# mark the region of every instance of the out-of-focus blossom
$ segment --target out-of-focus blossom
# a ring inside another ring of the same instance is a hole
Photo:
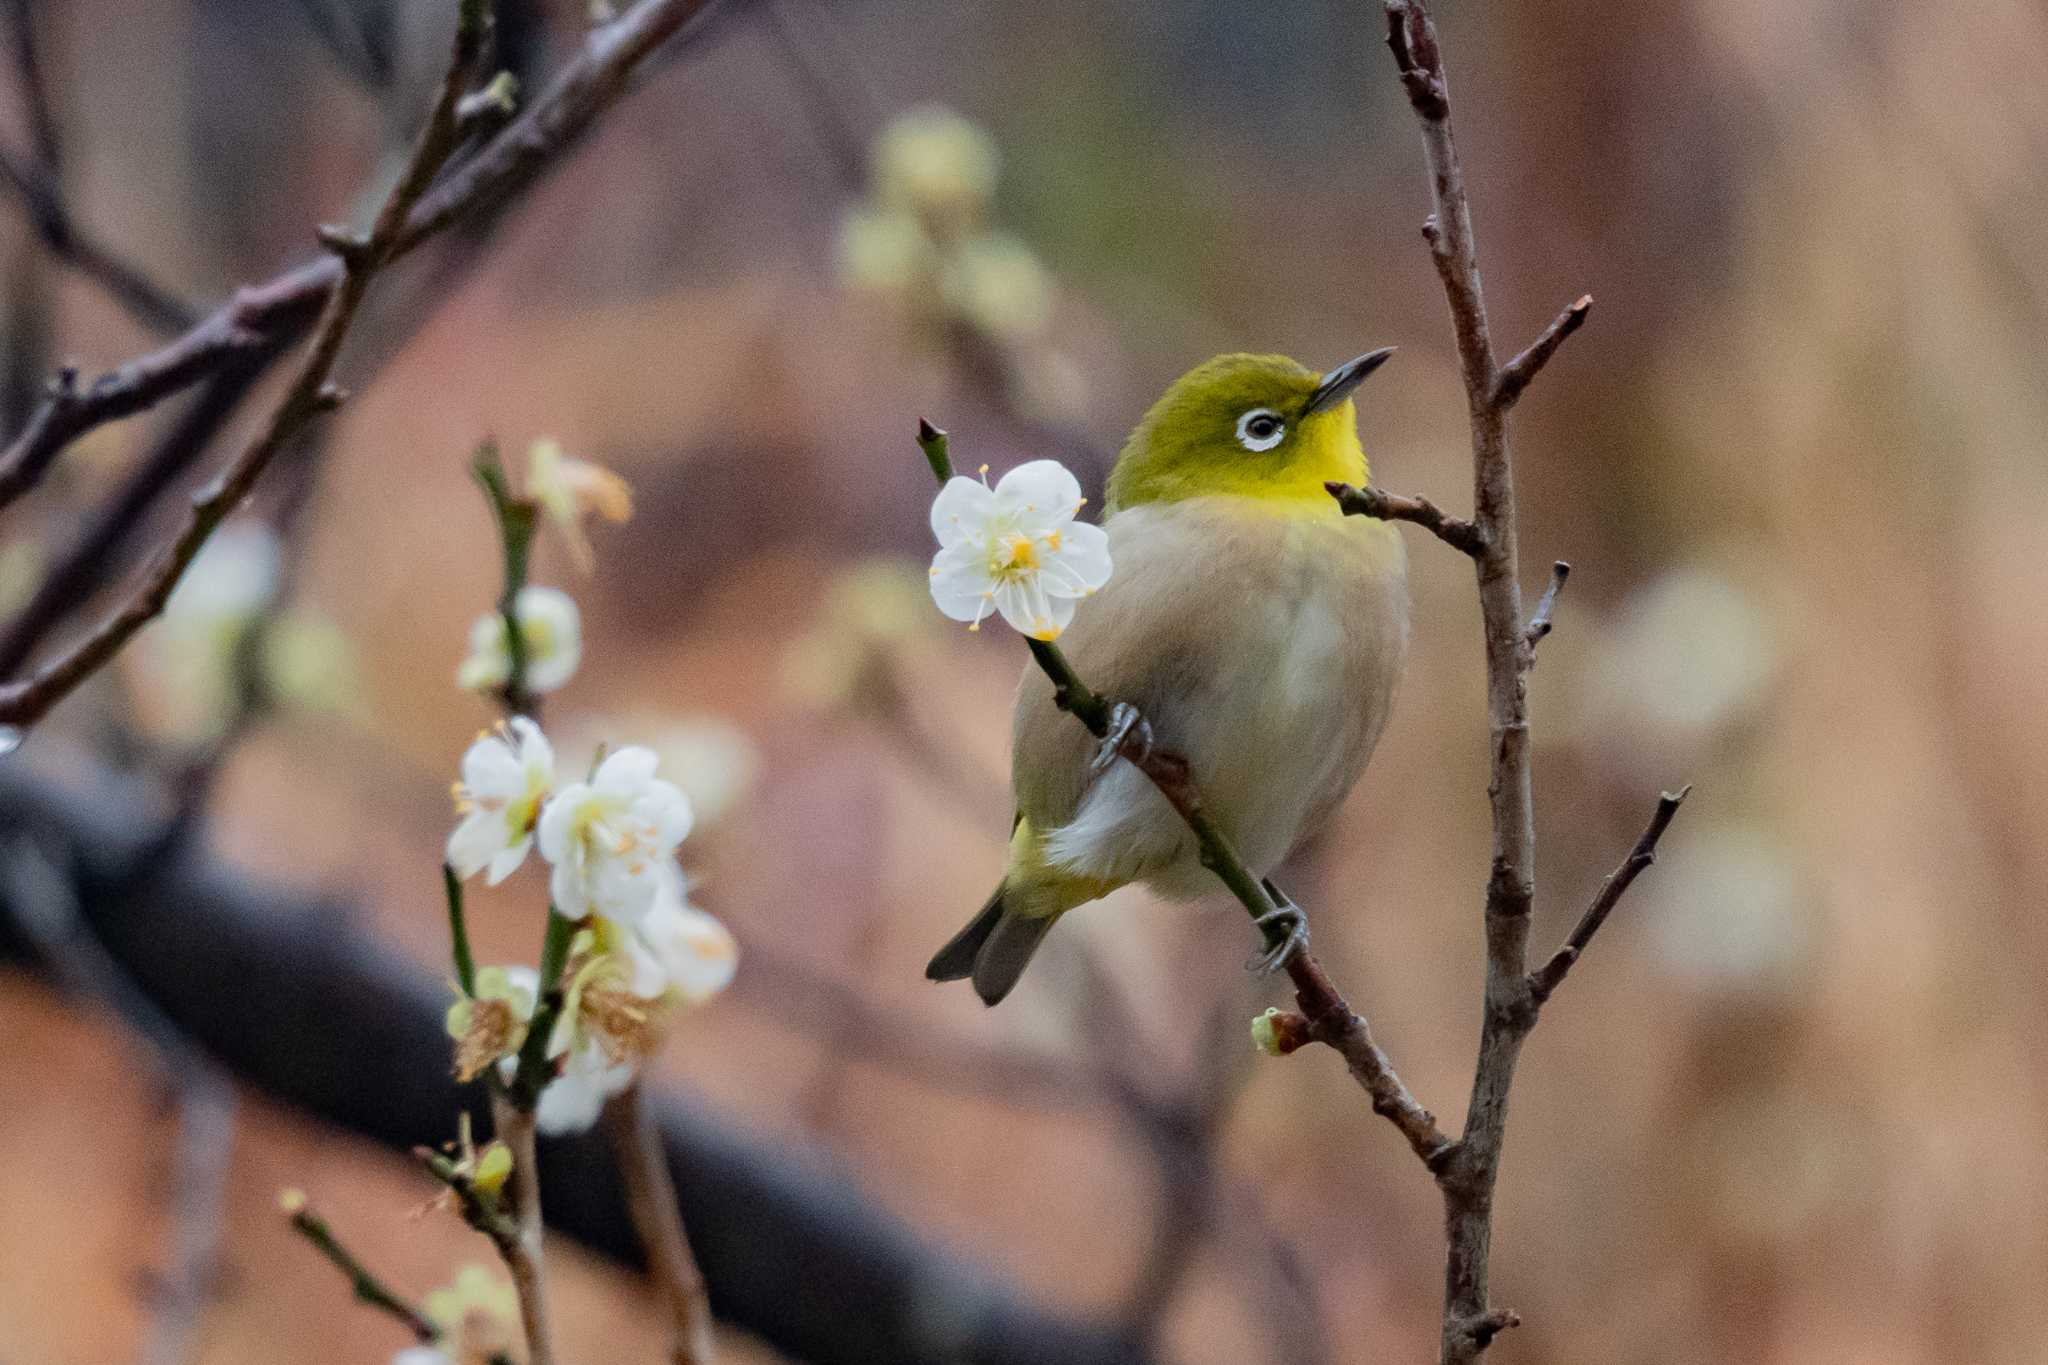
[[[1042,333],[1051,319],[1054,300],[1052,280],[1034,252],[1020,240],[1007,233],[983,233],[962,243],[946,262],[939,283],[950,310],[990,337],[1012,342],[1029,341]]]
[[[854,288],[889,295],[904,295],[920,282],[936,278],[940,253],[914,215],[897,209],[861,205],[849,210],[840,223],[837,241],[837,262],[842,278]]]
[[[738,968],[738,944],[720,920],[688,902],[686,882],[681,870],[671,864],[666,867],[655,903],[635,927],[636,988],[645,994],[653,986],[666,1003],[694,1006],[706,1001],[729,986]]]
[[[670,715],[650,711],[569,719],[558,733],[565,770],[574,771],[580,766],[573,756],[594,753],[599,735],[632,735],[658,755],[660,772],[683,792],[691,807],[697,830],[715,826],[744,800],[755,784],[760,764],[758,748],[745,731],[723,717],[707,713]]]
[[[454,1074],[465,1083],[500,1061],[514,1058],[526,1037],[538,995],[536,975],[529,967],[491,967],[480,968],[475,974],[475,995],[458,998],[448,1009],[445,1019],[446,1032],[456,1041]]]
[[[271,690],[279,699],[308,711],[333,712],[349,710],[359,704],[360,694],[353,650],[346,636],[329,621],[300,612],[288,613],[270,623],[264,639],[262,664]]]
[[[432,1347],[414,1347],[411,1351],[426,1351],[456,1365],[481,1365],[493,1356],[509,1355],[516,1349],[521,1333],[517,1295],[512,1283],[479,1264],[462,1265],[450,1284],[426,1294],[422,1306],[425,1315],[441,1333]],[[411,1352],[401,1352],[394,1362],[402,1360],[408,1365],[428,1365],[425,1357],[406,1358]]]
[[[559,528],[578,568],[586,574],[594,569],[595,557],[583,528],[584,518],[593,512],[614,523],[622,523],[632,517],[632,489],[622,477],[602,466],[566,455],[558,441],[545,439],[534,442],[530,450],[526,490]]]
[[[581,659],[580,615],[573,599],[557,588],[531,585],[521,590],[514,602],[524,648],[526,686],[537,694],[559,689],[574,676]],[[504,687],[509,678],[511,665],[507,633],[502,614],[494,611],[478,617],[470,630],[470,653],[457,670],[457,685],[469,690],[488,691]]]
[[[220,732],[234,705],[237,656],[247,632],[277,596],[281,572],[281,547],[275,533],[262,521],[238,517],[216,529],[174,588],[161,617],[141,639],[135,662],[154,687],[142,703],[166,729],[190,740],[203,740]]]
[[[462,757],[462,776],[452,791],[461,820],[447,839],[446,858],[458,876],[465,880],[486,869],[488,884],[497,885],[521,865],[531,847],[542,804],[555,782],[553,749],[539,727],[526,717],[515,717],[493,731],[482,733]]]
[[[926,104],[909,110],[892,120],[876,138],[872,151],[875,190],[883,203],[912,210],[931,222],[951,225],[972,223],[981,217],[994,190],[1001,162],[994,139],[978,125],[942,105]]]
[[[1698,740],[1731,720],[1758,699],[1777,666],[1777,650],[1770,624],[1760,604],[1731,578],[1697,566],[1667,573],[1637,593],[1626,603],[1602,650],[1593,686],[1586,689],[1586,710],[1596,728],[1620,729],[1642,739]]]
[[[1038,459],[1011,470],[992,489],[983,481],[957,476],[947,482],[932,505],[931,526],[941,546],[930,567],[931,595],[943,613],[974,628],[993,610],[1016,629],[1039,640],[1055,640],[1072,618],[1077,600],[1096,591],[1108,580],[1111,569],[1107,534],[1099,527],[1074,520],[1085,500],[1075,477],[1056,461]]]
[[[1705,990],[1720,992],[1794,993],[1808,985],[1818,926],[1808,888],[1783,843],[1763,828],[1749,824],[1720,824],[1696,830],[1679,829],[1665,839],[1645,911],[1663,961],[1676,974]]]
[[[690,802],[675,785],[656,776],[658,759],[654,751],[633,745],[607,756],[590,780],[563,787],[543,808],[538,831],[540,851],[553,867],[551,886],[555,907],[565,918],[582,919],[593,913],[633,922],[651,907],[659,888],[660,869],[692,827]]]

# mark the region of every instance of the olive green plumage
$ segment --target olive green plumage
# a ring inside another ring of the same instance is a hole
[[[1079,676],[1098,692],[1138,707],[1162,747],[1187,759],[1207,807],[1254,873],[1264,875],[1337,807],[1361,773],[1385,722],[1407,643],[1408,609],[1403,542],[1385,522],[1343,516],[1322,485],[1331,480],[1362,484],[1368,474],[1349,391],[1386,356],[1379,351],[1321,376],[1282,356],[1226,355],[1199,365],[1174,383],[1135,427],[1109,480],[1105,521],[1114,570],[1107,584],[1083,605],[1058,643]],[[1004,878],[978,915],[934,957],[926,972],[934,981],[971,977],[981,998],[993,1005],[1007,994],[1059,915],[1135,881],[1170,899],[1194,898],[1215,888],[1183,823],[1141,773],[1124,762],[1094,771],[1095,739],[1054,705],[1050,681],[1027,665],[1014,711],[1012,767],[1016,814]]]

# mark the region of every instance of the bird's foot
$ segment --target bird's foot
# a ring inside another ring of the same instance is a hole
[[[1090,773],[1100,773],[1118,757],[1127,755],[1138,761],[1150,753],[1154,741],[1150,725],[1136,707],[1128,703],[1118,702],[1112,706],[1109,726],[1091,764]]]
[[[1308,921],[1304,912],[1269,879],[1261,883],[1277,908],[1255,918],[1254,923],[1271,941],[1276,933],[1282,936],[1267,951],[1247,963],[1247,969],[1262,974],[1269,974],[1281,970],[1297,957],[1308,950],[1310,938]]]

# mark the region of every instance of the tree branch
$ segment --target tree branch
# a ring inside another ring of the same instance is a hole
[[[650,1117],[639,1077],[606,1107],[605,1120],[611,1131],[628,1210],[671,1322],[671,1359],[674,1365],[711,1365],[714,1355],[712,1317],[706,1285],[689,1245],[658,1134]]]
[[[1564,341],[1584,323],[1594,301],[1589,293],[1580,297],[1553,320],[1529,347],[1501,367],[1492,392],[1492,404],[1503,411],[1511,407]]]
[[[1452,319],[1468,403],[1474,474],[1475,565],[1484,631],[1491,758],[1489,793],[1493,838],[1485,905],[1486,967],[1481,1036],[1466,1124],[1453,1156],[1438,1173],[1448,1242],[1440,1354],[1443,1365],[1471,1365],[1515,1316],[1489,1302],[1489,1271],[1492,1211],[1514,1068],[1543,1001],[1525,963],[1536,868],[1526,678],[1564,576],[1561,565],[1534,619],[1523,624],[1513,463],[1506,423],[1507,410],[1566,337],[1583,323],[1591,297],[1576,301],[1521,355],[1500,369],[1491,344],[1468,197],[1450,120],[1450,96],[1437,34],[1423,0],[1384,0],[1388,46],[1420,128],[1430,179],[1432,213],[1423,228]]]
[[[502,1088],[492,1088],[492,1108],[496,1137],[510,1148],[514,1162],[511,1180],[515,1220],[512,1235],[493,1239],[510,1273],[518,1296],[530,1365],[554,1365],[555,1357],[545,1268],[540,1175],[533,1111],[516,1106]]]
[[[311,328],[346,272],[331,255],[237,292],[231,300],[177,339],[100,376],[59,412],[50,400],[0,456],[0,508],[32,486],[68,443],[103,424],[141,412],[177,392],[252,362],[259,370]],[[715,0],[643,0],[621,18],[592,31],[547,89],[516,119],[418,201],[394,243],[392,259],[399,259],[457,222],[480,216],[527,190],[626,93],[645,60]]]
[[[412,1303],[388,1287],[341,1243],[324,1220],[309,1207],[303,1194],[295,1190],[287,1190],[280,1198],[280,1203],[294,1229],[347,1279],[356,1299],[387,1314],[405,1326],[421,1344],[432,1344],[439,1335],[437,1327]]]
[[[1530,975],[1530,994],[1539,1007],[1550,998],[1634,880],[1655,861],[1657,845],[1691,789],[1690,784],[1675,793],[1662,793],[1650,822],[1625,860],[1603,883],[1600,890],[1560,949],[1541,967]]]
[[[1394,494],[1372,487],[1360,489],[1341,482],[1329,482],[1324,486],[1346,515],[1361,515],[1388,521],[1405,521],[1422,526],[1452,547],[1469,556],[1479,557],[1485,550],[1484,534],[1477,525],[1448,515],[1427,499]]]
[[[81,920],[135,984],[186,1036],[250,1085],[281,1102],[401,1153],[445,1139],[449,1114],[479,1098],[448,1075],[445,983],[363,935],[363,908],[251,881],[211,859],[194,839],[134,872],[154,842],[161,802],[139,782],[89,770],[80,791],[54,787],[18,763],[0,765],[0,827],[34,832],[72,882]],[[968,1358],[982,1365],[1147,1365],[1149,1353],[1103,1326],[1046,1312],[862,1197],[854,1180],[823,1152],[742,1133],[680,1097],[646,1096],[718,1315],[786,1355],[824,1365],[942,1365]],[[549,1225],[615,1260],[637,1264],[637,1250],[608,1143],[593,1135],[544,1144],[540,1157]],[[11,924],[12,905],[0,899],[0,961],[39,961]]]

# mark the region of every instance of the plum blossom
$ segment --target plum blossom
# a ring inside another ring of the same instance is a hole
[[[655,903],[662,868],[692,826],[690,802],[675,785],[655,776],[658,759],[651,749],[635,746],[620,749],[603,760],[590,780],[563,787],[543,808],[538,829],[540,853],[552,866],[551,890],[557,912],[576,921],[595,913],[630,922],[638,919]]]
[[[514,603],[524,649],[525,683],[533,693],[546,693],[560,688],[574,676],[581,659],[580,615],[573,599],[557,588],[530,585],[519,592]],[[503,613],[493,611],[477,618],[470,631],[470,652],[457,671],[457,685],[472,691],[490,691],[504,687],[510,677],[511,661]]]
[[[995,485],[956,475],[942,488],[931,509],[931,526],[941,546],[930,568],[930,589],[942,613],[975,629],[994,610],[1016,629],[1036,639],[1053,641],[1071,621],[1077,600],[1093,593],[1109,579],[1111,568],[1107,534],[1098,526],[1073,520],[1085,501],[1076,478],[1055,460],[1037,460],[1011,470]]]
[[[526,492],[558,526],[577,567],[586,575],[594,569],[595,558],[582,524],[586,514],[594,511],[610,522],[621,523],[632,517],[632,489],[622,477],[602,466],[566,455],[561,445],[551,438],[537,441],[530,448]]]
[[[464,881],[484,870],[490,886],[500,883],[522,864],[532,844],[542,805],[555,781],[553,748],[538,726],[528,718],[515,717],[478,737],[463,756],[461,778],[452,788],[460,820],[447,839],[446,861]]]

